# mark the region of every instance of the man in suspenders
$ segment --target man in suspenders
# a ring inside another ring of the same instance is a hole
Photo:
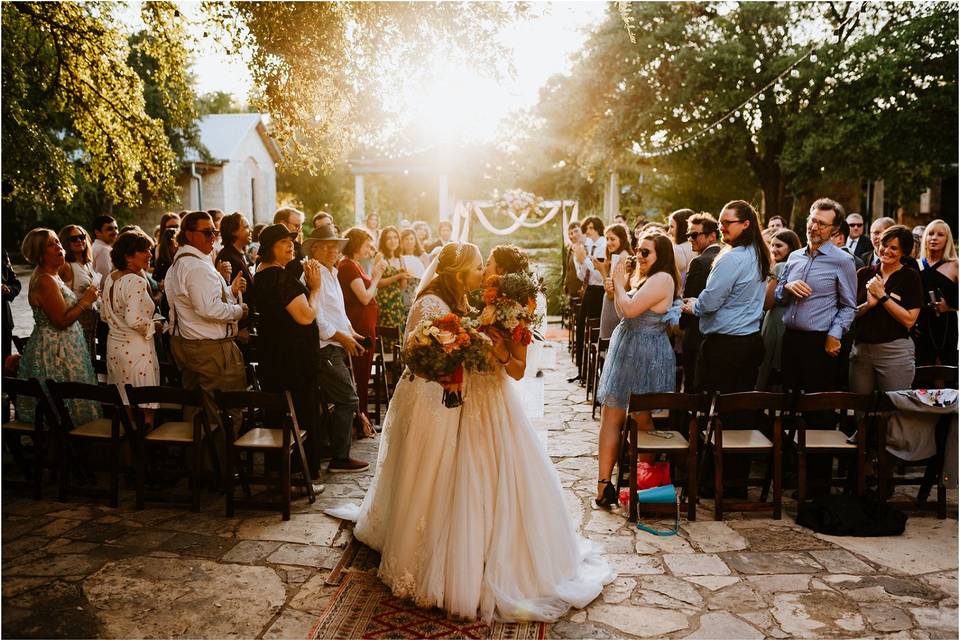
[[[187,389],[202,388],[205,408],[211,424],[220,424],[220,419],[213,396],[214,389],[228,391],[246,389],[245,367],[241,353],[235,342],[238,321],[247,316],[247,305],[238,302],[239,294],[246,289],[245,279],[238,277],[230,287],[215,269],[209,257],[219,234],[210,215],[203,211],[194,211],[183,217],[177,239],[180,247],[165,279],[165,294],[170,308],[171,350],[182,376],[183,386]]]

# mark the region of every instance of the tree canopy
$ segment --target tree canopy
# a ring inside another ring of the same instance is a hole
[[[674,197],[678,205],[707,198],[714,201],[762,193],[765,213],[790,216],[794,197],[815,188],[824,178],[883,178],[894,186],[894,198],[913,196],[957,157],[957,8],[948,4],[867,3],[838,5],[833,3],[628,3],[625,18],[612,6],[606,21],[591,35],[570,76],[554,78],[543,92],[538,114],[543,120],[541,132],[554,160],[590,179],[609,170],[658,172],[652,192]],[[670,155],[644,157],[638,151],[657,152],[688,139],[716,122],[710,133]],[[739,106],[768,83],[769,87],[744,107]]]

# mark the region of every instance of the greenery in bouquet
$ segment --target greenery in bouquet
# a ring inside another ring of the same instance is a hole
[[[492,343],[489,337],[479,331],[476,321],[449,313],[423,320],[410,335],[402,354],[404,362],[414,374],[441,384],[444,389],[444,405],[452,408],[462,404],[461,390],[464,370],[477,371],[488,371],[492,369]]]
[[[494,330],[520,344],[527,345],[535,338],[542,339],[533,329],[543,318],[537,312],[537,295],[547,292],[543,280],[528,271],[487,277],[482,294],[483,307],[477,319],[481,331],[489,332]]]

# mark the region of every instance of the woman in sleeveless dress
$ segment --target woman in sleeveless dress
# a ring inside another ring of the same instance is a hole
[[[77,296],[81,296],[91,285],[102,289],[101,275],[93,268],[92,243],[85,229],[77,225],[69,225],[60,230],[59,239],[66,252],[64,265],[59,270],[60,278]],[[92,362],[96,357],[95,341],[99,314],[99,300],[95,300],[91,307],[82,314],[78,322],[82,328]]]
[[[921,246],[921,275],[924,291],[925,302],[916,326],[917,366],[938,364],[956,366],[958,361],[958,269],[957,252],[949,225],[938,219],[929,223],[925,229]]]
[[[97,286],[91,284],[80,298],[58,277],[58,272],[65,263],[65,253],[56,234],[49,229],[39,228],[29,231],[22,244],[21,251],[25,259],[37,267],[30,278],[29,303],[33,312],[35,325],[23,353],[18,372],[19,378],[36,378],[43,383],[48,379],[93,384],[97,382],[82,330],[78,320],[84,312],[90,309],[98,294]],[[66,404],[75,425],[79,426],[100,417],[99,405],[91,402],[71,400]],[[31,423],[35,415],[31,399],[18,400],[17,411],[20,420]]]
[[[626,291],[627,280],[626,261],[621,261],[605,284],[607,290],[612,292],[622,319],[613,332],[597,391],[597,398],[602,407],[599,449],[599,470],[596,503],[600,506],[611,506],[617,502],[617,494],[610,477],[619,452],[619,437],[631,394],[674,392],[676,387],[675,356],[667,330],[667,325],[677,325],[680,313],[680,278],[675,264],[673,247],[669,238],[660,232],[641,236],[637,256],[636,291],[631,298]],[[654,427],[648,411],[638,415],[639,428],[649,430]]]
[[[398,384],[386,415],[377,463],[377,473],[364,499],[354,532],[356,538],[382,554],[379,575],[396,596],[413,599],[420,606],[452,609],[455,604],[451,599],[461,578],[450,569],[460,541],[451,538],[451,522],[454,509],[454,476],[462,408],[447,408],[442,404],[443,390],[440,384],[415,376],[407,370]],[[466,292],[481,285],[484,267],[479,250],[473,244],[451,244],[443,249],[434,264],[436,278],[420,291],[407,320],[404,341],[408,341],[410,331],[424,320],[451,312],[463,314],[467,311]]]
[[[491,373],[466,373],[454,471],[447,578],[450,585],[445,608],[455,616],[467,618],[553,621],[563,615],[571,606],[583,608],[600,594],[604,585],[616,577],[598,550],[578,535],[566,509],[559,477],[525,412],[516,382],[525,376],[527,347],[500,336],[495,338],[494,355],[501,364]],[[486,276],[528,271],[527,258],[514,246],[496,246],[487,263]]]

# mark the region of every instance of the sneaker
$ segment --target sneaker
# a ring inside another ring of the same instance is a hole
[[[350,458],[342,460],[334,458],[329,464],[327,470],[330,473],[352,473],[365,471],[369,468],[370,464],[360,460]]]

